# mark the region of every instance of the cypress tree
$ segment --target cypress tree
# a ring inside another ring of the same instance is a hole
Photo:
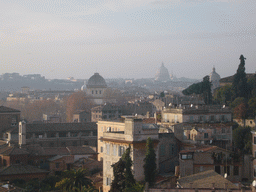
[[[153,143],[150,137],[147,139],[146,148],[146,156],[144,160],[145,163],[143,167],[144,167],[144,169],[145,181],[149,183],[150,187],[151,186],[154,184],[156,175],[156,155],[154,150]]]
[[[133,186],[136,182],[134,178],[134,175],[133,175],[131,167],[132,167],[132,161],[130,156],[130,152],[131,148],[129,144],[129,148],[127,148],[125,153],[123,157],[123,158],[125,162],[125,170],[124,174],[125,178],[125,187],[127,190]]]
[[[240,58],[240,63],[237,70],[237,73],[235,74],[232,86],[233,89],[235,94],[233,100],[238,97],[242,97],[247,98],[249,93],[249,91],[247,81],[245,70],[245,59],[243,55],[241,55]]]

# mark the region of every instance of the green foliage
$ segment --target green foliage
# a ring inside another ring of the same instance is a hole
[[[144,169],[145,181],[149,183],[150,187],[151,186],[154,184],[156,175],[156,155],[154,150],[153,143],[150,137],[147,139],[146,148],[146,156],[144,160],[145,163],[143,167],[144,167]]]
[[[234,93],[233,92],[232,87],[231,85],[227,85],[222,87],[221,87],[216,90],[214,96],[214,101],[215,99],[218,103],[228,105],[230,103],[231,99],[232,98]]]
[[[201,95],[203,98],[206,104],[208,104],[212,103],[211,85],[211,82],[209,80],[209,76],[205,76],[203,79],[203,81],[198,83],[193,84],[186,89],[185,89],[181,92],[185,95],[189,95],[194,94]]]
[[[91,187],[92,185],[92,181],[86,177],[87,175],[87,174],[86,170],[79,168],[81,169],[76,170],[64,171],[62,175],[62,179],[58,182],[56,183],[55,187],[64,191],[73,191],[77,192],[83,188],[81,187]]]
[[[125,179],[125,188],[128,189],[132,187],[135,183],[136,182],[134,178],[134,175],[133,175],[131,167],[132,167],[132,161],[130,155],[130,151],[131,149],[130,144],[126,151],[123,158],[125,162],[125,173],[124,171]]]
[[[251,128],[249,127],[239,127],[234,130],[233,131],[233,138],[234,146],[240,150],[243,154],[250,154],[251,152],[252,141]]]
[[[241,97],[248,98],[249,92],[245,70],[245,59],[243,55],[241,55],[240,58],[240,63],[238,67],[237,72],[234,77],[233,83],[232,84],[232,88],[234,91],[235,95],[234,99],[238,97]]]
[[[160,95],[160,97],[163,97],[161,98],[165,97],[165,93],[163,92],[161,92]]]
[[[251,116],[254,117],[256,116],[256,97],[252,97],[248,102],[249,109],[251,113]]]
[[[136,182],[133,175],[131,167],[132,167],[132,161],[130,156],[130,152],[131,148],[130,145],[126,150],[125,152],[119,160],[118,162],[112,165],[113,169],[114,176],[114,180],[112,181],[111,186],[110,192],[117,192],[128,191],[134,186]]]
[[[111,184],[111,187],[110,192],[119,192],[119,191],[121,192],[125,190],[125,163],[121,157],[118,162],[112,165],[113,169],[114,179]]]
[[[127,189],[126,188],[126,192],[144,192],[144,184],[138,182],[131,187]]]
[[[230,102],[230,107],[234,109],[235,108],[241,104],[244,103],[246,103],[246,99],[243,97],[237,97],[231,104]]]
[[[256,74],[254,74],[254,76],[248,79],[248,85],[250,92],[250,97],[255,97],[256,93]]]

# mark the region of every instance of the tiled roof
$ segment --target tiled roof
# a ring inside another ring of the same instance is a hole
[[[19,155],[30,154],[24,149],[12,146],[7,146],[0,149],[0,154],[8,156],[11,155]]]
[[[7,113],[11,112],[9,113],[14,112],[20,112],[20,111],[15,109],[3,106],[0,106],[0,113]]]
[[[225,188],[225,184],[226,182],[228,186],[226,187],[230,188],[237,189],[238,187],[225,178],[214,171],[213,170],[210,170],[206,171],[195,174],[178,179],[178,183],[179,183],[181,187],[186,188],[191,188],[191,182],[192,184],[192,188],[212,188],[214,183],[215,188]]]
[[[216,149],[219,147],[215,146],[208,146],[206,147],[199,147],[187,150],[183,150],[179,152],[181,153],[194,152],[198,152],[196,151],[200,152],[204,152]]]
[[[42,173],[47,173],[48,171],[41,169],[38,168],[30,165],[26,165],[16,164],[15,165],[11,165],[7,167],[3,168],[0,170],[0,174],[1,176],[6,175],[14,175],[25,174]]]
[[[79,146],[71,146],[67,147],[71,154],[73,155],[92,154],[96,154],[96,150],[95,152],[91,147]]]
[[[89,147],[77,146],[59,147],[42,147],[38,145],[28,145],[30,146],[26,146],[27,150],[33,155],[51,156],[57,156],[57,155],[61,156],[70,155],[79,155],[92,154],[96,154],[96,153],[93,149]]]
[[[42,132],[57,131],[55,132],[64,131],[75,131],[92,130],[97,130],[97,126],[95,122],[88,122],[84,123],[50,123],[32,124],[26,124],[26,131],[27,133],[32,132],[30,133],[38,132]]]

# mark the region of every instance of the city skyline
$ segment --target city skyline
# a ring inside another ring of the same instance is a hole
[[[214,66],[222,78],[235,74],[239,63],[239,58],[242,53],[247,58],[245,66],[247,74],[256,72],[254,61],[256,56],[254,52],[256,19],[255,14],[256,2],[251,0],[245,1],[236,0],[231,2],[226,0],[207,1],[191,0],[178,0],[170,1],[166,0],[150,1],[143,0],[135,1],[100,1],[87,1],[75,0],[71,2],[66,0],[60,2],[47,0],[41,1],[35,1],[1,0],[0,5],[0,35],[2,42],[0,46],[0,52],[1,74],[6,73],[18,72],[22,75],[29,74],[40,74],[48,79],[60,78],[64,79],[71,76],[77,79],[87,79],[97,71],[105,78],[153,78],[156,72],[163,62],[170,73],[178,77],[186,77],[194,79],[200,79],[209,74]]]

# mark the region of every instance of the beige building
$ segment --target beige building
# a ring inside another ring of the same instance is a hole
[[[154,124],[143,124],[142,119],[138,119],[132,116],[126,116],[121,122],[101,121],[98,122],[98,139],[99,137],[98,146],[99,159],[103,160],[103,191],[106,192],[110,190],[111,182],[114,178],[113,177],[113,168],[110,166],[117,162],[128,147],[131,146],[131,158],[133,162],[133,168],[132,166],[134,176],[137,181],[141,181],[144,179],[143,160],[145,158],[146,148],[146,140],[150,136],[154,143],[155,151],[157,155],[157,166],[158,164],[158,127]]]
[[[180,151],[179,163],[180,165],[180,176],[183,177],[191,175],[205,171],[213,170],[224,177],[225,173],[228,180],[236,181],[240,181],[244,178],[244,174],[241,157],[237,155],[230,151],[214,146],[210,146],[206,147],[201,147],[184,150]]]
[[[167,108],[162,111],[162,123],[168,124],[187,123],[211,123],[230,122],[232,119],[232,115],[231,111],[228,107],[218,106],[195,106],[191,105],[190,107],[185,107],[181,106],[177,108]]]

